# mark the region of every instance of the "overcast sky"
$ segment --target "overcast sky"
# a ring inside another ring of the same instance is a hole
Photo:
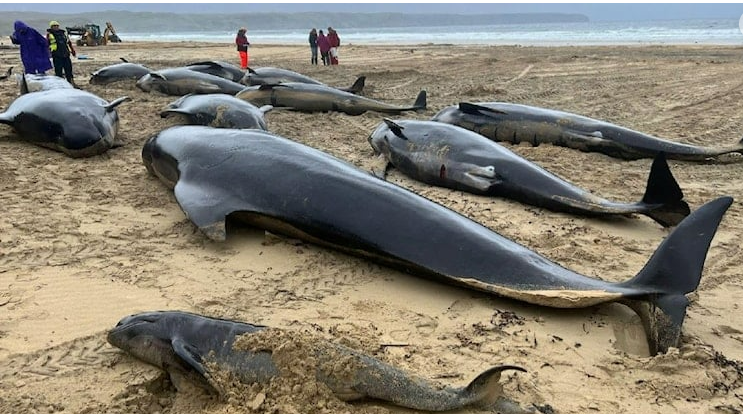
[[[591,21],[612,20],[630,21],[635,20],[681,19],[704,18],[724,18],[739,19],[743,13],[743,4],[660,3],[652,4],[639,4],[562,3],[464,3],[316,3],[312,2],[296,3],[226,3],[208,4],[207,8],[204,3],[173,3],[131,3],[0,3],[0,11],[39,11],[57,13],[76,13],[88,11],[122,10],[137,11],[192,13],[267,12],[296,12],[319,11],[356,12],[445,13],[465,14],[480,13],[519,13],[542,12],[580,13],[586,15]]]

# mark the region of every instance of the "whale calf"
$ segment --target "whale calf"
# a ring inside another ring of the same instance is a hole
[[[274,360],[269,344],[260,344],[262,349],[254,351],[238,349],[234,342],[243,336],[255,336],[266,331],[266,327],[178,311],[160,311],[143,313],[124,317],[107,335],[108,342],[143,361],[167,371],[177,388],[185,379],[217,393],[221,388],[213,379],[214,368],[231,373],[245,384],[268,383],[272,378],[282,375]],[[399,406],[426,411],[446,411],[471,406],[483,408],[509,408],[513,402],[503,396],[499,380],[502,372],[509,370],[525,371],[522,367],[507,365],[495,366],[478,375],[468,386],[460,388],[438,387],[379,360],[347,347],[318,339],[310,347],[310,357],[316,360],[315,372],[304,373],[327,385],[337,398],[347,401],[369,398],[385,401]],[[339,360],[346,362],[344,370],[331,369]],[[281,332],[291,341],[292,331]]]

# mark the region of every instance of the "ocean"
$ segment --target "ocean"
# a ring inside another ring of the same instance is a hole
[[[583,45],[699,44],[743,45],[743,34],[740,29],[738,19],[699,19],[695,20],[670,20],[654,21],[517,24],[500,25],[378,28],[345,28],[340,25],[335,26],[344,44],[462,44],[548,46]],[[125,41],[188,41],[230,43],[234,41],[235,31],[174,33],[117,33]],[[310,27],[305,30],[249,30],[248,37],[252,44],[306,44]]]

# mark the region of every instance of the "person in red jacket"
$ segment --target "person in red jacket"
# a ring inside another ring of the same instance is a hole
[[[320,51],[321,57],[325,66],[330,65],[329,52],[330,48],[330,44],[327,37],[323,32],[323,30],[320,30],[317,39],[317,44]]]
[[[241,69],[248,69],[249,59],[248,49],[250,44],[246,36],[247,29],[243,27],[238,30],[235,41],[240,58],[241,64]]]
[[[328,27],[328,33],[327,37],[330,44],[329,56],[331,65],[338,65],[338,49],[340,45],[340,40],[338,35],[336,31],[332,27]]]

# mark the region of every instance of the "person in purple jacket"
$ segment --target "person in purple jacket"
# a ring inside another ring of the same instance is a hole
[[[324,65],[330,65],[330,58],[329,56],[330,44],[328,39],[323,32],[323,30],[320,30],[317,39],[317,45],[319,49]]]
[[[14,32],[10,37],[12,43],[20,45],[20,53],[25,73],[36,74],[41,74],[52,68],[50,57],[49,45],[47,39],[37,31],[20,20],[14,21]]]

